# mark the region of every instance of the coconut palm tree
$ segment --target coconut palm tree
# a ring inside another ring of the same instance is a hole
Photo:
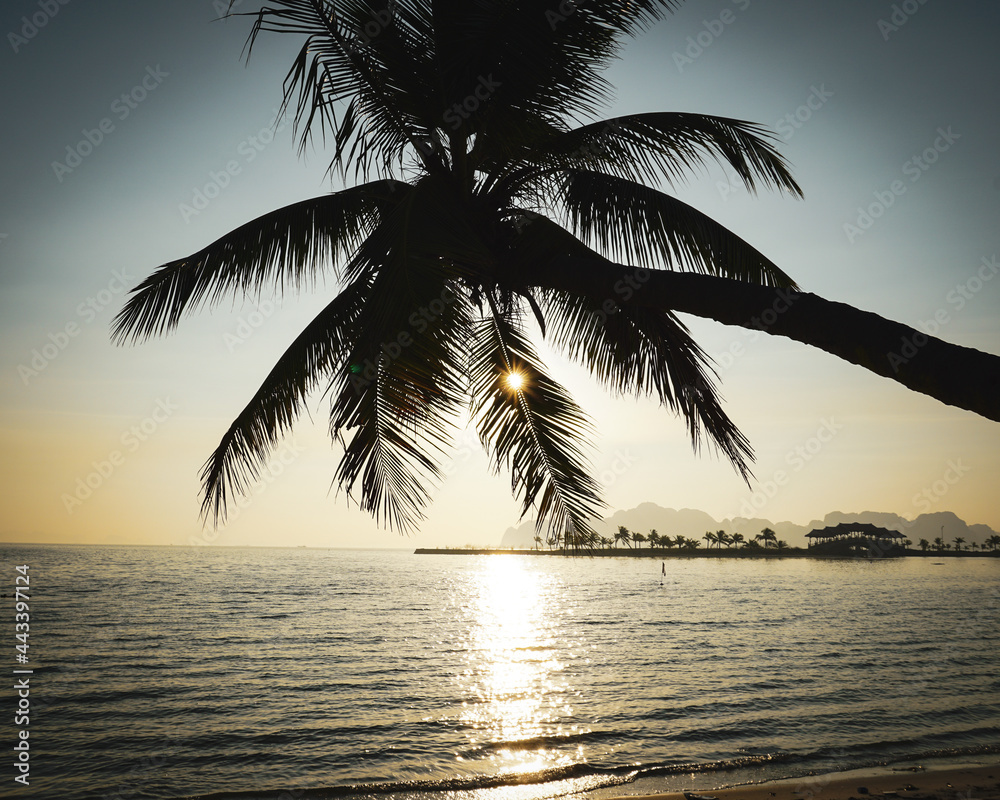
[[[934,542],[935,547],[938,552],[945,550],[946,546],[942,537],[935,537]]]
[[[650,548],[655,548],[661,546],[662,542],[661,538],[656,529],[651,529],[648,535],[647,539],[650,544]]]
[[[731,537],[732,542],[739,550],[739,546],[745,542],[745,538],[742,534],[738,533],[734,533]]]
[[[674,312],[686,312],[807,342],[944,401],[1000,419],[993,388],[1000,382],[1000,358],[940,342],[906,326],[798,291],[793,280],[749,243],[664,190],[717,161],[729,166],[749,190],[773,189],[802,195],[767,131],[750,122],[693,113],[652,112],[598,119],[610,88],[601,75],[623,43],[679,6],[681,0],[594,1],[558,11],[498,0],[470,3],[425,0],[273,0],[252,16],[248,53],[264,31],[291,34],[304,40],[285,81],[284,107],[292,110],[302,148],[319,136],[333,147],[330,170],[357,184],[265,214],[190,255],[163,265],[137,286],[112,326],[115,341],[137,341],[172,331],[186,313],[233,295],[253,299],[268,291],[309,289],[331,275],[340,290],[285,351],[204,465],[202,513],[216,524],[224,521],[230,500],[252,487],[272,451],[318,389],[330,397],[329,431],[343,450],[333,481],[381,523],[405,531],[416,527],[447,462],[449,442],[468,412],[495,467],[509,471],[513,493],[557,539],[567,528],[585,532],[603,504],[585,454],[592,423],[538,357],[533,331],[585,367],[613,393],[653,396],[684,419],[694,445],[713,444],[745,479],[749,477],[750,444],[721,408],[711,364]],[[925,342],[913,357],[895,362],[885,356],[917,335]]]
[[[962,537],[956,537],[953,539],[955,550],[957,551],[961,551],[961,546],[966,540]]]
[[[709,548],[711,548],[711,545],[717,543],[717,537],[715,533],[709,531],[704,534],[703,538],[708,544]]]
[[[717,548],[721,549],[722,545],[725,545],[728,549],[732,543],[732,539],[725,531],[720,529],[716,533]]]
[[[986,543],[995,553],[1000,546],[1000,535],[994,534],[987,539]]]
[[[930,542],[925,538],[921,538],[918,543],[918,545],[922,552],[926,553],[930,546]]]
[[[550,530],[545,537],[545,542],[550,549],[559,549],[563,543],[564,533],[559,530]]]
[[[619,526],[618,531],[614,534],[614,538],[616,545],[620,540],[630,547],[631,547],[631,540],[632,536],[626,526]]]
[[[775,533],[772,529],[765,527],[755,538],[763,542],[765,548],[767,547],[769,542],[777,542],[777,537]]]
[[[641,543],[646,541],[646,536],[639,532],[634,532],[632,535],[632,539],[635,544],[637,549],[641,549]]]

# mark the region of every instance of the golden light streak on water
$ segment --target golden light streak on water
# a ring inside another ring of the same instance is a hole
[[[559,675],[565,666],[555,657],[558,595],[560,591],[549,575],[530,569],[523,559],[500,556],[484,559],[483,567],[471,576],[476,582],[469,590],[470,597],[467,654],[468,667],[461,679],[468,694],[477,700],[463,705],[461,721],[470,726],[474,746],[490,749],[498,768],[506,772],[530,772],[574,762],[575,754],[548,749],[539,739],[568,732],[558,721],[572,716],[572,709],[566,701],[553,706],[553,698],[564,698],[565,686]]]

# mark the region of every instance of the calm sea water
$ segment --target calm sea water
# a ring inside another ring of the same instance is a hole
[[[722,785],[880,764],[907,766],[933,759],[996,760],[1000,751],[1000,559],[905,559],[876,561],[670,559],[661,585],[660,560],[418,555],[400,551],[273,549],[0,546],[4,594],[13,589],[16,563],[31,565],[31,788],[17,786],[10,757],[2,759],[0,795],[47,798],[363,798],[522,800],[584,794],[595,797]],[[2,729],[6,753],[15,741],[14,694],[6,690]],[[9,670],[14,664],[13,599],[6,600]]]

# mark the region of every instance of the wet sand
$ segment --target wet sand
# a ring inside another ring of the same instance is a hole
[[[643,796],[643,800],[694,800],[711,797],[717,800],[871,800],[875,798],[889,798],[893,800],[1000,800],[1000,764],[996,765],[939,769],[856,770],[849,772],[833,773],[722,789],[667,793]],[[633,794],[628,800],[637,800]]]

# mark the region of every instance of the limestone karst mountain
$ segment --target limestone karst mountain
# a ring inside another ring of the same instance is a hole
[[[622,524],[630,530],[646,533],[655,528],[661,535],[682,536],[700,539],[706,531],[724,530],[728,533],[740,533],[750,539],[767,526],[776,532],[778,538],[793,546],[806,546],[805,534],[812,530],[847,522],[866,522],[903,533],[916,544],[922,537],[932,542],[938,536],[950,543],[956,536],[965,539],[967,546],[974,542],[979,545],[998,532],[984,524],[969,524],[950,511],[921,514],[911,521],[895,513],[866,511],[858,513],[834,511],[803,525],[787,521],[740,517],[717,520],[705,512],[695,509],[671,509],[647,501],[632,509],[616,511],[608,517],[594,523],[594,528],[600,535],[611,536]],[[535,526],[533,520],[507,529],[500,542],[501,547],[534,547]]]

